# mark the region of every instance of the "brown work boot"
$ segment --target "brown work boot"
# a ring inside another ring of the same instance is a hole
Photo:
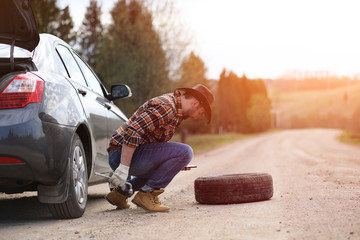
[[[132,202],[138,206],[143,208],[149,211],[160,212],[162,212],[170,210],[170,208],[165,206],[161,206],[161,204],[157,196],[164,192],[164,190],[155,190],[152,192],[147,192],[139,191],[135,196],[132,201]]]
[[[105,198],[109,203],[116,206],[120,209],[126,209],[130,207],[130,206],[127,202],[127,196],[124,195],[119,192],[118,192],[116,188],[114,188],[111,192],[106,195]]]

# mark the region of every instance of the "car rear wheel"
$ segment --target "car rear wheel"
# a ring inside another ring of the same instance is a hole
[[[61,218],[77,218],[82,216],[85,210],[87,202],[88,188],[88,180],[87,173],[86,158],[84,148],[80,138],[77,134],[74,137],[72,147],[70,154],[70,165],[69,169],[70,173],[70,181],[69,192],[67,200],[63,203],[53,204],[49,204],[50,211],[54,217]]]
[[[230,204],[261,201],[270,199],[273,195],[273,181],[271,175],[264,173],[248,173],[246,174],[238,174],[224,175],[200,177],[195,180],[194,184],[196,201],[202,204]]]

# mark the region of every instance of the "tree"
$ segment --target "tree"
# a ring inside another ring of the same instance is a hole
[[[248,90],[248,80],[245,75],[240,78],[233,72],[228,72],[224,69],[220,76],[218,87],[219,115],[221,116],[219,124],[219,127],[229,132],[250,132],[250,127],[246,115],[246,110],[249,105],[249,100],[250,96]]]
[[[65,8],[60,11],[60,14],[58,20],[56,24],[57,28],[55,29],[53,34],[70,44],[73,44],[76,40],[76,34],[74,30],[73,31],[74,25],[73,21],[70,15],[69,8],[67,5]]]
[[[96,70],[105,80],[107,87],[115,83],[124,83],[129,85],[132,89],[134,94],[132,98],[121,100],[123,104],[123,108],[126,114],[130,114],[136,110],[141,104],[150,98],[169,91],[170,83],[166,66],[166,57],[158,34],[153,27],[153,21],[151,13],[136,0],[124,1],[126,0],[119,0],[115,5],[111,12],[113,22],[109,27],[107,36],[104,40],[104,47],[102,48],[100,60],[97,66]]]
[[[180,87],[191,87],[195,85],[196,84],[202,84],[206,86],[207,86],[207,81],[206,77],[207,67],[206,69],[205,64],[203,61],[200,57],[195,55],[192,51],[188,57],[184,58],[180,69],[181,77],[178,84],[176,84]]]
[[[47,33],[54,34],[56,30],[56,24],[60,12],[60,8],[56,5],[56,0],[30,0],[30,3],[32,7],[37,24],[39,33]]]
[[[192,37],[189,30],[184,23],[181,18],[181,14],[178,13],[174,7],[174,2],[170,0],[171,1],[155,0],[143,0],[144,6],[152,13],[153,19],[154,27],[157,32],[158,33],[162,43],[162,46],[165,52],[167,61],[166,62],[166,66],[169,73],[169,78],[175,82],[179,80],[181,76],[181,66],[183,59],[187,57],[189,53],[188,48],[192,43]]]
[[[178,87],[191,87],[197,84],[202,84],[209,87],[209,85],[205,75],[207,70],[203,61],[200,57],[191,52],[188,57],[184,58],[180,68],[181,76],[180,80],[177,84]],[[189,133],[204,133],[210,131],[210,125],[204,124],[203,121],[194,120],[190,119],[183,123],[179,129],[182,135],[183,142],[185,142],[186,136]]]
[[[66,42],[72,44],[76,38],[76,34],[73,29],[74,25],[73,21],[70,15],[69,8],[68,6],[61,10],[57,5],[57,0],[29,0],[33,10],[35,19],[37,23],[39,33],[49,33],[54,35],[62,39]]]
[[[87,63],[95,70],[100,55],[102,44],[102,38],[104,29],[101,20],[101,6],[99,6],[96,0],[91,0],[89,5],[87,8],[84,19],[78,33],[78,40],[80,47],[78,51]]]
[[[268,97],[267,90],[264,82],[260,79],[250,80],[244,74],[241,78],[232,72],[228,72],[224,69],[221,74],[218,83],[217,97],[218,105],[217,112],[219,116],[218,123],[219,132],[237,132],[244,133],[266,131],[270,126],[270,113],[271,103]]]
[[[249,121],[252,128],[252,132],[262,132],[267,130],[270,128],[271,120],[270,110],[271,108],[270,100],[268,99],[266,95],[260,94],[253,94],[251,98],[250,105],[246,112],[247,116],[247,118]]]

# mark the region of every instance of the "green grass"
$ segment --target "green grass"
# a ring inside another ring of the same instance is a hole
[[[342,132],[344,133],[338,137],[339,140],[343,142],[349,143],[357,145],[360,145],[360,134],[355,134],[350,131],[346,130]]]
[[[193,149],[195,153],[200,153],[198,152],[209,150],[222,145],[233,142],[240,139],[246,138],[252,136],[256,135],[254,134],[248,135],[244,134],[232,133],[229,133],[225,134],[206,134],[188,135],[187,139],[186,140],[186,144],[190,145]],[[176,142],[180,142],[180,135],[176,134],[171,141]]]

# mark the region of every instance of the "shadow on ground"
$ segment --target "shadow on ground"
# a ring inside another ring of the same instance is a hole
[[[0,194],[0,229],[5,226],[17,224],[26,224],[27,222],[40,221],[59,221],[59,219],[54,218],[51,214],[49,210],[47,205],[38,201],[37,196],[23,196],[7,198],[12,195]],[[91,194],[88,197],[87,209],[95,205],[99,201],[103,201],[105,196],[98,194]]]

